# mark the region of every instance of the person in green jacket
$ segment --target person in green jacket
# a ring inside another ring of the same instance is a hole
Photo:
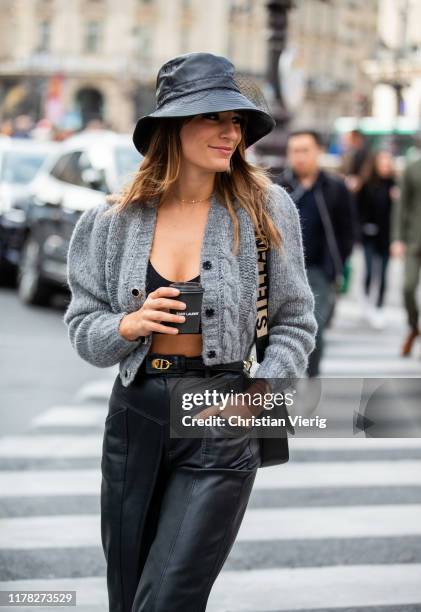
[[[408,165],[403,174],[401,181],[401,194],[394,211],[391,251],[392,256],[405,257],[404,288],[404,300],[408,318],[408,323],[410,328],[401,348],[401,356],[409,356],[415,340],[420,333],[419,328],[419,310],[416,299],[416,292],[418,287],[421,264],[421,158]]]

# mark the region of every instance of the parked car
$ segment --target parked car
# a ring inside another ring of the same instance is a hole
[[[49,142],[39,142],[28,139],[1,137],[0,142],[0,272],[2,280],[6,277],[10,280],[18,263],[17,254],[12,247],[9,251],[9,246],[13,244],[16,222],[20,225],[22,221],[22,212],[15,207],[16,202],[22,199],[30,191],[30,184],[46,159],[57,147],[57,143]]]
[[[105,195],[119,190],[138,168],[143,159],[134,146],[130,135],[124,135],[102,130],[83,132],[60,143],[60,149],[45,164],[32,183],[30,196],[22,199],[17,205],[25,216],[20,230],[19,261],[17,278],[18,294],[23,302],[29,304],[47,305],[55,293],[67,291],[67,273],[66,264],[69,242],[75,225],[82,212],[104,201]]]

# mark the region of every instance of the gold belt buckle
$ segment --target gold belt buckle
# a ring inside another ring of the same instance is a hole
[[[151,363],[152,368],[161,370],[165,370],[169,368],[172,364],[169,360],[161,358],[154,358]]]

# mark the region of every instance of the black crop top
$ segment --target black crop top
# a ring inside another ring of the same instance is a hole
[[[168,286],[172,283],[177,281],[169,280],[161,276],[155,269],[152,265],[150,261],[148,261],[147,273],[146,280],[146,295],[153,291],[162,286]],[[200,282],[200,275],[197,276],[188,282]]]

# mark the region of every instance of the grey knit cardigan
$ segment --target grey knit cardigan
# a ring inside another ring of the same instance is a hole
[[[151,201],[141,205],[133,205],[121,213],[103,216],[110,205],[106,202],[84,212],[74,228],[69,247],[67,265],[68,282],[71,290],[71,300],[64,315],[64,322],[68,327],[70,342],[81,358],[98,367],[108,367],[118,363],[122,384],[127,388],[151,347],[152,335],[142,340],[128,341],[119,334],[119,324],[123,316],[140,308],[146,299],[145,288],[146,273],[156,219],[156,205]],[[211,201],[201,252],[200,264],[201,282],[204,289],[202,320],[203,360],[208,366],[246,359],[254,340],[258,281],[257,255],[254,228],[249,216],[243,208],[237,208],[240,234],[240,248],[236,255],[232,255],[233,233],[232,221],[226,208],[214,195]],[[314,300],[305,273],[300,223],[297,209],[288,194],[279,186],[271,185],[268,194],[268,209],[284,241],[283,250],[271,249],[268,261],[270,291],[268,308],[269,322],[269,344],[255,376],[261,378],[297,378],[305,373],[308,357],[315,345],[316,323],[313,312]]]

